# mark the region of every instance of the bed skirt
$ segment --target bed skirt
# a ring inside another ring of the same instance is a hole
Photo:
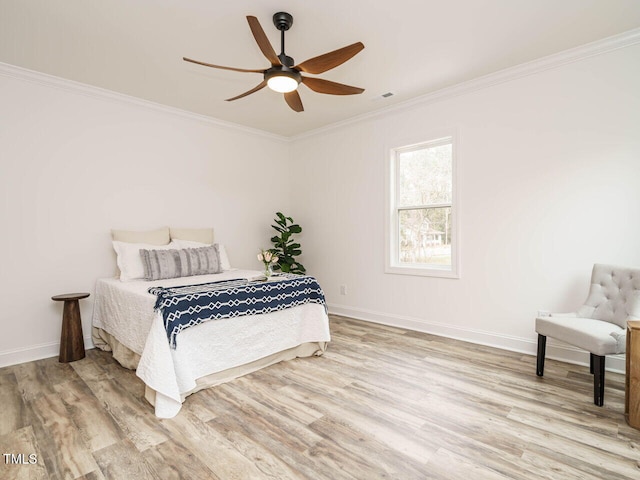
[[[327,348],[327,342],[309,342],[262,358],[249,363],[211,374],[197,379],[195,388],[180,395],[183,402],[187,396],[202,390],[224,383],[282,361],[302,357],[321,356]],[[96,327],[92,327],[92,338],[94,346],[104,351],[112,352],[113,357],[125,368],[135,370],[140,360],[140,355],[126,347],[113,336],[104,330]],[[151,405],[155,405],[156,391],[145,384],[145,398]]]

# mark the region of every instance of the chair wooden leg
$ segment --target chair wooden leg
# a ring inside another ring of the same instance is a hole
[[[593,374],[594,374],[594,354],[592,353],[590,353],[590,373]]]
[[[536,372],[537,376],[542,377],[544,372],[544,366],[546,347],[546,341],[547,337],[543,335],[539,334],[538,336],[537,359],[537,368]]]
[[[603,406],[604,396],[605,372],[605,356],[593,355],[594,371],[594,404],[598,406]]]

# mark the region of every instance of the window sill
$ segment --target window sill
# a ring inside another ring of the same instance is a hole
[[[452,269],[421,266],[391,266],[387,265],[385,268],[385,273],[390,274],[433,277],[455,279],[459,279],[460,277],[459,273]]]

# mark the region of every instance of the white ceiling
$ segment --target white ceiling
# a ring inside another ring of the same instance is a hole
[[[410,99],[493,72],[640,27],[640,0],[396,0],[387,2],[367,0],[235,0],[231,2],[200,0],[0,0],[0,61],[281,135],[292,136]],[[281,95],[266,89],[232,103],[223,100],[255,87],[262,79],[260,74],[230,72],[198,66],[181,61],[183,56],[221,65],[252,69],[270,66],[253,39],[245,17],[252,14],[259,19],[275,50],[279,53],[279,35],[270,18],[278,11],[291,12],[295,22],[286,35],[286,52],[298,62],[361,40],[366,48],[348,62],[318,77],[365,88],[364,94],[351,96],[320,95],[301,85],[300,92],[306,112],[296,113],[287,106]],[[380,95],[392,91],[395,96],[382,100]]]

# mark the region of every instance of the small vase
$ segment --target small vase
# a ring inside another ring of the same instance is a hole
[[[265,269],[264,274],[267,278],[269,278],[273,275],[273,271],[271,263],[267,265],[265,265]]]

